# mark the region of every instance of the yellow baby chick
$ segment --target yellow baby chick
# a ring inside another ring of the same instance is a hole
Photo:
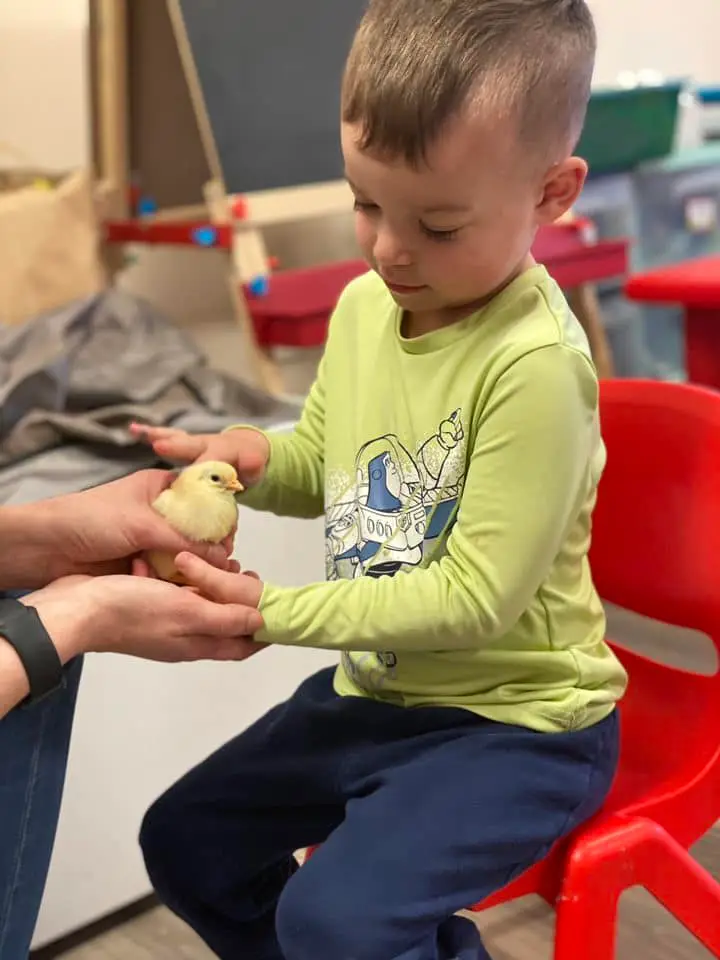
[[[207,461],[194,464],[183,470],[170,486],[157,497],[152,505],[177,531],[190,540],[204,542],[219,543],[231,533],[237,523],[237,507],[234,495],[244,490],[233,467],[227,463],[216,461]],[[181,584],[186,582],[176,568],[173,555],[151,550],[146,559],[161,579]]]

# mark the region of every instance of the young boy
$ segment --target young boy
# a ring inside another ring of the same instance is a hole
[[[529,253],[536,230],[569,210],[584,183],[586,164],[571,155],[583,124],[593,65],[596,33],[584,0],[371,0],[349,56],[342,96],[342,136],[347,178],[356,197],[357,235],[372,271],[348,286],[332,318],[326,353],[295,434],[269,437],[242,427],[221,436],[190,437],[173,431],[149,431],[159,453],[180,459],[211,458],[232,461],[251,488],[244,501],[254,507],[292,516],[326,516],[327,582],[288,590],[238,574],[214,572],[186,555],[177,561],[192,581],[215,597],[258,606],[264,619],[260,642],[337,649],[343,658],[336,673],[323,672],[304,683],[294,696],[191,772],[153,806],[140,837],[149,873],[162,899],[225,960],[477,960],[488,956],[473,925],[452,914],[501,888],[600,807],[612,783],[618,752],[617,705],[627,677],[604,641],[604,617],[588,566],[591,514],[604,461],[598,421],[598,387],[585,338],[558,288]],[[297,873],[293,850],[320,843],[318,853]]]

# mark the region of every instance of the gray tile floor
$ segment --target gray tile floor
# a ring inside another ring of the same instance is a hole
[[[162,908],[156,908],[90,941],[63,954],[63,960],[209,960],[213,956],[182,923]],[[644,891],[634,890],[624,895],[620,909],[617,960],[707,960],[712,957]],[[478,922],[494,960],[551,960],[553,916],[549,908],[532,898],[500,907],[481,916]],[[657,658],[703,672],[712,672],[715,662],[714,650],[706,639],[634,618],[620,611],[610,610],[610,635]],[[699,861],[720,879],[720,825],[696,846],[695,853]]]

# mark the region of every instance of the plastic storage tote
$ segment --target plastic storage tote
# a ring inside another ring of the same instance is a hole
[[[662,160],[643,165],[633,175],[634,211],[637,241],[632,254],[633,269],[642,270],[714,254],[720,253],[720,144],[714,143],[689,151],[678,152]],[[684,378],[684,344],[682,312],[679,308],[669,307],[643,307],[648,347],[661,369],[661,376],[672,379]]]
[[[662,377],[663,371],[657,364],[647,345],[643,309],[640,305],[627,300],[623,292],[624,279],[619,277],[597,284],[604,326],[613,355],[617,376],[658,379]],[[628,173],[597,177],[588,181],[575,207],[576,214],[593,220],[599,239],[632,238],[637,237],[637,223],[632,176]],[[631,263],[635,252],[632,244],[630,250]]]
[[[680,95],[684,85],[679,82],[628,89],[595,90],[591,97],[585,124],[577,151],[589,164],[591,177],[631,170],[644,161],[666,156],[674,147]]]

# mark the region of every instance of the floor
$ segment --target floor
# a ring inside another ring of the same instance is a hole
[[[63,960],[210,960],[214,956],[181,921],[162,908],[157,908],[101,936],[61,955]],[[630,891],[621,903],[617,953],[617,960],[712,960],[712,956],[642,891]],[[531,899],[497,908],[482,917],[479,923],[487,946],[495,960],[551,960],[553,917],[549,908]],[[716,832],[698,848],[698,858],[720,875],[720,832]]]
[[[209,960],[213,956],[183,923],[162,908],[155,908],[84,944],[62,954],[63,960]],[[632,890],[623,897],[620,908],[617,960],[710,960],[711,954],[701,946],[642,890]],[[530,898],[524,901],[500,907],[483,915],[478,922],[494,960],[551,960],[553,914],[544,904]],[[656,658],[702,672],[712,672],[715,668],[715,656],[709,641],[703,637],[634,618],[621,611],[609,610],[610,635]],[[720,880],[720,823],[693,851],[700,862]]]

